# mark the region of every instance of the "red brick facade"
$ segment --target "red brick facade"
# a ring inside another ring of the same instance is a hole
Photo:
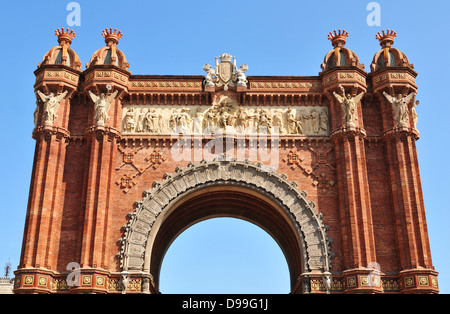
[[[326,56],[318,77],[248,76],[246,84],[230,86],[211,86],[205,83],[205,76],[131,75],[125,55],[116,47],[123,34],[107,30],[104,34],[107,45],[96,52],[85,70],[81,71],[81,63],[70,45],[75,34],[57,30],[59,44],[48,53],[36,71],[35,90],[47,95],[68,92],[60,102],[54,121],[48,123],[44,101],[38,96],[38,111],[34,135],[36,147],[21,261],[16,273],[15,293],[123,293],[121,278],[124,271],[120,254],[129,223],[144,194],[169,175],[177,173],[176,167],[189,167],[189,161],[176,161],[171,151],[178,140],[163,134],[126,134],[123,127],[124,107],[132,105],[136,108],[210,106],[224,96],[247,108],[265,108],[290,107],[298,109],[315,107],[328,108],[328,135],[280,134],[278,143],[279,162],[276,174],[283,175],[301,191],[307,191],[307,200],[314,202],[329,239],[331,284],[328,288],[322,272],[310,271],[306,277],[300,261],[290,264],[292,293],[333,293],[438,293],[437,274],[432,264],[416,148],[419,133],[415,127],[414,102],[408,102],[407,118],[400,122],[384,92],[395,97],[399,94],[406,96],[417,91],[416,72],[404,54],[392,46],[395,34],[390,32],[377,35],[383,48],[376,53],[369,72],[365,71],[356,54],[345,47],[346,32],[329,34],[334,48]],[[283,248],[289,261],[300,259],[305,248],[289,249],[295,246],[288,236],[290,226],[286,223],[286,229],[269,226],[270,222],[284,226],[279,215],[270,211],[277,205],[255,192],[247,192],[244,184],[241,191],[238,187],[226,191],[216,186],[198,190],[195,195],[214,204],[240,206],[247,208],[244,218],[259,223],[286,244]],[[193,215],[168,216],[167,220],[173,219],[173,231],[162,223],[155,240],[153,257],[165,250],[173,237],[193,222],[219,215],[240,216],[231,209],[223,212],[205,209],[198,198],[189,198],[184,205]],[[127,293],[157,293],[159,276],[155,272],[143,275],[131,272],[125,286]],[[96,122],[95,104],[88,91],[98,95],[117,91],[104,124]],[[343,118],[343,107],[335,93],[342,96],[341,87],[354,98],[363,93],[363,99],[357,102],[355,116],[351,123]],[[66,279],[73,274],[68,265],[74,262],[80,265],[78,285],[68,286]],[[254,217],[250,208],[263,210],[265,218]],[[258,149],[248,137],[242,141],[245,147]],[[153,258],[149,269],[158,269],[159,260]],[[207,138],[191,145],[206,145]],[[177,217],[186,224],[176,224]],[[193,164],[199,165],[201,160],[193,160]],[[233,139],[233,148],[239,143]]]

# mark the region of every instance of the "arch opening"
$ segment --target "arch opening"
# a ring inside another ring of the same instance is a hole
[[[279,246],[270,235],[259,227],[242,219],[228,218],[214,218],[199,222],[185,230],[172,244],[164,257],[161,269],[159,289],[164,294],[234,294],[284,294],[290,292],[289,271],[286,259]]]
[[[144,268],[148,268],[154,279],[156,287],[159,287],[159,277],[162,261],[166,252],[174,240],[185,230],[197,223],[204,220],[221,217],[227,217],[241,219],[252,223],[258,226],[268,233],[278,244],[285,256],[289,268],[291,289],[295,288],[298,278],[305,267],[304,263],[305,259],[301,246],[302,240],[299,236],[299,232],[296,228],[293,218],[275,199],[271,199],[268,195],[263,195],[261,191],[250,189],[243,185],[220,182],[211,184],[182,195],[173,205],[166,209],[157,222],[153,226],[149,239],[146,250],[153,253],[145,260]]]

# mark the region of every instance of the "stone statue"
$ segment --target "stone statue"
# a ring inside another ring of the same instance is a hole
[[[124,123],[124,130],[127,132],[132,132],[134,131],[135,123],[135,117],[134,110],[132,107],[130,110],[129,108],[125,116]]]
[[[204,126],[206,130],[207,134],[211,134],[215,132],[215,129],[217,125],[217,112],[215,107],[211,107],[206,111],[204,119]]]
[[[327,294],[330,294],[330,291],[332,287],[332,282],[331,273],[327,272],[326,271],[323,275],[323,283],[325,288],[327,292]]]
[[[193,125],[194,130],[194,134],[202,134],[203,130],[203,125],[204,113],[201,112],[201,108],[197,108],[197,111],[194,118],[194,127]]]
[[[398,95],[397,98],[391,96],[385,92],[383,92],[388,101],[392,104],[394,113],[394,118],[397,123],[398,127],[407,127],[409,122],[409,118],[408,114],[409,112],[409,108],[408,106],[411,101],[411,100],[418,94],[414,92],[405,97],[401,94]]]
[[[225,129],[230,125],[230,120],[231,115],[229,112],[229,111],[228,107],[225,106],[221,108],[219,119],[219,124],[220,128]]]
[[[95,113],[95,118],[97,125],[102,126],[104,126],[107,119],[108,120],[109,118],[108,113],[110,109],[112,101],[114,100],[118,93],[118,91],[116,91],[108,96],[103,93],[102,92],[100,96],[96,96],[92,91],[88,91],[91,98],[94,103],[94,107],[96,114]]]
[[[355,125],[356,115],[357,105],[360,101],[362,98],[364,94],[364,92],[362,92],[353,98],[350,94],[345,95],[345,90],[341,85],[341,89],[342,91],[344,96],[341,96],[335,92],[333,92],[333,94],[342,106],[342,109],[344,114],[344,118],[347,126],[351,126],[354,127]]]
[[[273,119],[272,117],[273,123],[273,127],[275,128],[275,132],[280,133],[280,134],[283,133],[283,119],[282,112],[279,110],[274,110],[273,115]]]
[[[137,123],[136,132],[140,133],[144,132],[145,128],[145,123],[144,125],[145,118],[147,111],[147,109],[142,109],[138,115]]]
[[[51,93],[47,96],[38,90],[37,93],[40,98],[44,103],[44,111],[43,116],[44,124],[46,125],[53,126],[54,120],[58,118],[57,117],[56,113],[58,110],[61,100],[65,98],[65,97],[68,93],[68,90],[63,93],[57,96],[54,95],[54,93]]]
[[[261,110],[259,122],[259,130],[257,131],[264,133],[271,134],[271,127],[272,129],[271,118],[269,112],[266,110]]]
[[[162,131],[161,129],[160,122],[161,121],[160,116],[156,110],[157,109],[151,109],[153,110],[149,110],[145,117],[146,129],[151,133],[158,133]]]
[[[301,115],[304,120],[307,120],[309,128],[308,126],[307,129],[309,129],[315,134],[319,133],[319,116],[316,110],[314,109],[313,109],[305,114]]]
[[[248,82],[248,81],[246,78],[245,74],[248,70],[248,66],[245,64],[244,64],[240,66],[240,67],[236,72],[237,82],[238,86],[242,86],[246,87]]]
[[[258,119],[258,114],[257,109],[248,109],[247,116],[248,120],[247,127],[249,128],[249,132],[256,132],[256,127],[257,129],[258,122],[257,117]]]
[[[327,133],[328,131],[328,122],[329,118],[327,113],[326,110],[322,110],[319,114],[319,132]]]
[[[122,288],[122,294],[126,294],[126,290],[128,286],[130,278],[126,274],[122,274],[121,277],[121,281],[120,279]]]
[[[179,132],[186,133],[190,133],[190,126],[191,118],[189,114],[190,109],[186,108],[183,108],[176,118],[177,124],[177,131]]]
[[[212,78],[216,75],[215,71],[210,64],[206,64],[203,66],[203,70],[208,73],[207,74],[205,80],[205,85],[208,86],[215,86],[214,82],[214,78]]]
[[[169,119],[169,127],[171,131],[174,131],[177,125],[178,110],[174,109]]]
[[[293,111],[291,107],[289,107],[286,114],[287,114],[287,121],[288,133],[291,134],[303,134],[303,129],[302,122],[296,117],[296,113]]]
[[[236,117],[236,127],[238,132],[244,132],[247,128],[247,114],[244,108],[240,107],[238,111]]]

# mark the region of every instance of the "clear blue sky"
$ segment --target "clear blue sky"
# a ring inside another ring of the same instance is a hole
[[[225,52],[237,57],[238,64],[247,63],[249,67],[248,75],[318,75],[324,56],[332,48],[326,34],[335,29],[346,29],[350,34],[346,46],[355,51],[368,71],[374,54],[380,49],[375,34],[383,29],[394,29],[398,34],[394,45],[405,52],[419,74],[417,81],[419,88],[418,99],[422,102],[418,108],[420,139],[417,144],[433,260],[436,268],[440,273],[439,281],[441,293],[450,293],[449,249],[450,231],[450,208],[447,198],[450,188],[448,121],[450,114],[447,96],[450,46],[448,38],[450,1],[377,1],[381,8],[381,27],[369,26],[366,21],[368,0],[316,1],[257,0],[203,1],[81,1],[81,26],[72,28],[78,33],[72,45],[81,59],[83,67],[97,49],[104,45],[102,30],[107,27],[116,27],[125,34],[118,47],[125,52],[134,74],[170,74],[203,75],[202,65],[214,62],[215,57]],[[2,151],[0,158],[2,178],[0,182],[0,264],[1,270],[9,258],[15,270],[19,262],[35,144],[31,137],[35,104],[33,72],[45,53],[57,43],[54,33],[56,28],[67,27],[67,5],[70,1],[54,0],[50,1],[3,1],[0,13],[1,39],[0,59],[2,63],[0,115],[3,119],[0,128]],[[161,292],[224,292],[289,293],[289,282],[286,263],[278,246],[264,231],[245,222],[231,219],[218,219],[204,222],[189,229],[176,240],[170,249],[163,264],[161,283]],[[184,283],[177,286],[174,277]],[[205,262],[195,269],[195,262]],[[200,290],[208,284],[208,291]],[[223,237],[231,237],[228,243]]]

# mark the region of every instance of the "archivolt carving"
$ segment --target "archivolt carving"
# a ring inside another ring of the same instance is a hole
[[[306,197],[307,193],[299,190],[295,182],[289,182],[286,176],[266,171],[261,164],[253,164],[247,161],[225,160],[227,158],[220,158],[211,162],[203,161],[198,164],[191,163],[185,168],[177,167],[174,174],[166,174],[161,182],[155,182],[152,190],[145,191],[143,200],[136,202],[136,210],[129,215],[130,221],[124,228],[124,235],[121,239],[121,251],[117,254],[121,262],[121,266],[124,271],[137,272],[143,271],[145,256],[151,252],[146,252],[147,241],[152,227],[160,214],[172,201],[192,189],[198,188],[206,184],[217,183],[238,183],[253,187],[270,195],[280,203],[292,214],[297,225],[297,230],[301,233],[300,238],[304,240],[302,252],[305,262],[305,272],[328,272],[331,267],[330,260],[332,256],[329,246],[330,242],[327,237],[327,228],[322,221],[322,214],[317,211],[314,202],[309,201]]]

